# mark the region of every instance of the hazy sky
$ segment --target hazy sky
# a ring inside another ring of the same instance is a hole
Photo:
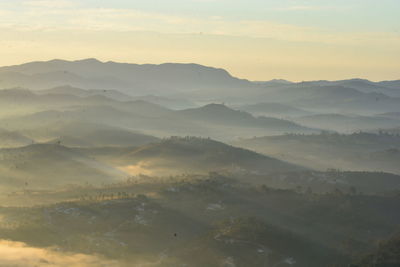
[[[293,80],[336,79],[358,77],[375,80],[400,79],[400,0],[142,0],[0,0],[0,65],[18,64],[26,61],[51,59],[55,58],[74,59],[93,57],[106,61],[110,60],[137,63],[192,62],[225,68],[235,76],[257,80],[280,78]]]

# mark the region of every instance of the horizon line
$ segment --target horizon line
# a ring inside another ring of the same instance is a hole
[[[304,80],[293,80],[282,78],[276,78],[261,80],[253,80],[245,78],[238,77],[231,74],[229,70],[225,68],[206,65],[201,64],[193,62],[175,62],[153,63],[143,63],[123,62],[111,60],[107,60],[103,61],[95,57],[87,57],[89,58],[75,59],[71,59],[71,60],[59,58],[55,58],[47,60],[36,60],[24,62],[19,64],[5,65],[0,65],[0,68],[6,68],[19,66],[27,64],[40,63],[46,63],[58,61],[65,62],[81,62],[90,61],[105,64],[109,63],[122,64],[144,66],[148,65],[155,66],[159,66],[171,64],[182,65],[195,65],[203,67],[226,71],[231,77],[236,78],[242,80],[246,80],[253,83],[271,82],[276,81],[280,81],[294,83],[321,82],[331,82],[342,81],[359,80],[376,83],[383,82],[387,82],[400,81],[400,76],[398,79],[382,80],[375,80],[363,77],[351,77],[342,79],[334,80],[326,79]]]

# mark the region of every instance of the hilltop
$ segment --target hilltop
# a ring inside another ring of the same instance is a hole
[[[230,146],[220,142],[208,139],[192,137],[178,138],[180,137],[174,137],[155,143],[145,145],[125,154],[118,158],[118,164],[125,164],[127,170],[132,170],[134,175],[141,171],[160,174],[164,173],[166,174],[170,173],[177,174],[184,172],[190,172],[207,173],[211,171],[223,171],[244,172],[267,173],[285,171],[301,170],[303,168],[280,161],[251,151]]]

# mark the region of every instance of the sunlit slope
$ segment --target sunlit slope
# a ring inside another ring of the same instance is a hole
[[[303,168],[280,161],[276,159],[261,155],[251,151],[230,146],[223,143],[207,139],[191,137],[183,138],[176,137],[164,140],[162,142],[146,145],[125,154],[116,159],[115,164],[122,165],[129,173],[129,169],[132,174],[146,173],[151,174],[176,174],[184,172],[190,173],[194,172],[199,173],[206,173],[210,171],[226,171],[241,172],[268,173],[280,171],[302,170]]]
[[[333,192],[321,195],[308,192],[296,192],[292,190],[279,190],[264,186],[253,186],[219,175],[213,174],[209,176],[170,177],[163,180],[149,177],[142,180],[94,188],[88,187],[76,188],[70,192],[75,195],[75,200],[62,203],[31,208],[1,208],[0,232],[2,237],[27,243],[31,246],[54,247],[69,251],[90,254],[96,253],[123,262],[161,266],[188,264],[192,266],[220,266],[221,262],[233,262],[239,266],[262,266],[269,265],[312,267],[328,266],[334,263],[342,266],[351,262],[351,258],[374,247],[372,240],[378,240],[392,233],[400,221],[398,213],[398,196],[380,196],[361,194]]]
[[[109,166],[100,163],[66,147],[59,145],[41,144],[12,149],[1,149],[0,154],[1,186],[14,190],[47,188],[52,188],[64,185],[89,183],[94,184],[101,184],[107,182],[111,182],[125,177],[124,174]]]
[[[10,131],[6,130],[0,128],[0,148],[9,148],[25,146],[30,144],[34,141],[33,140],[17,132]]]

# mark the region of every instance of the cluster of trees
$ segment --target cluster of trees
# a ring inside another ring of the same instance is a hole
[[[400,235],[398,234],[387,240],[383,241],[379,242],[379,243],[375,251],[364,256],[360,259],[355,261],[356,262],[349,267],[395,267],[400,266]]]
[[[95,195],[91,195],[87,194],[80,196],[79,199],[81,201],[103,201],[107,200],[126,199],[133,198],[137,196],[137,195],[133,193],[123,192],[113,192],[109,193],[99,192],[99,193]]]

